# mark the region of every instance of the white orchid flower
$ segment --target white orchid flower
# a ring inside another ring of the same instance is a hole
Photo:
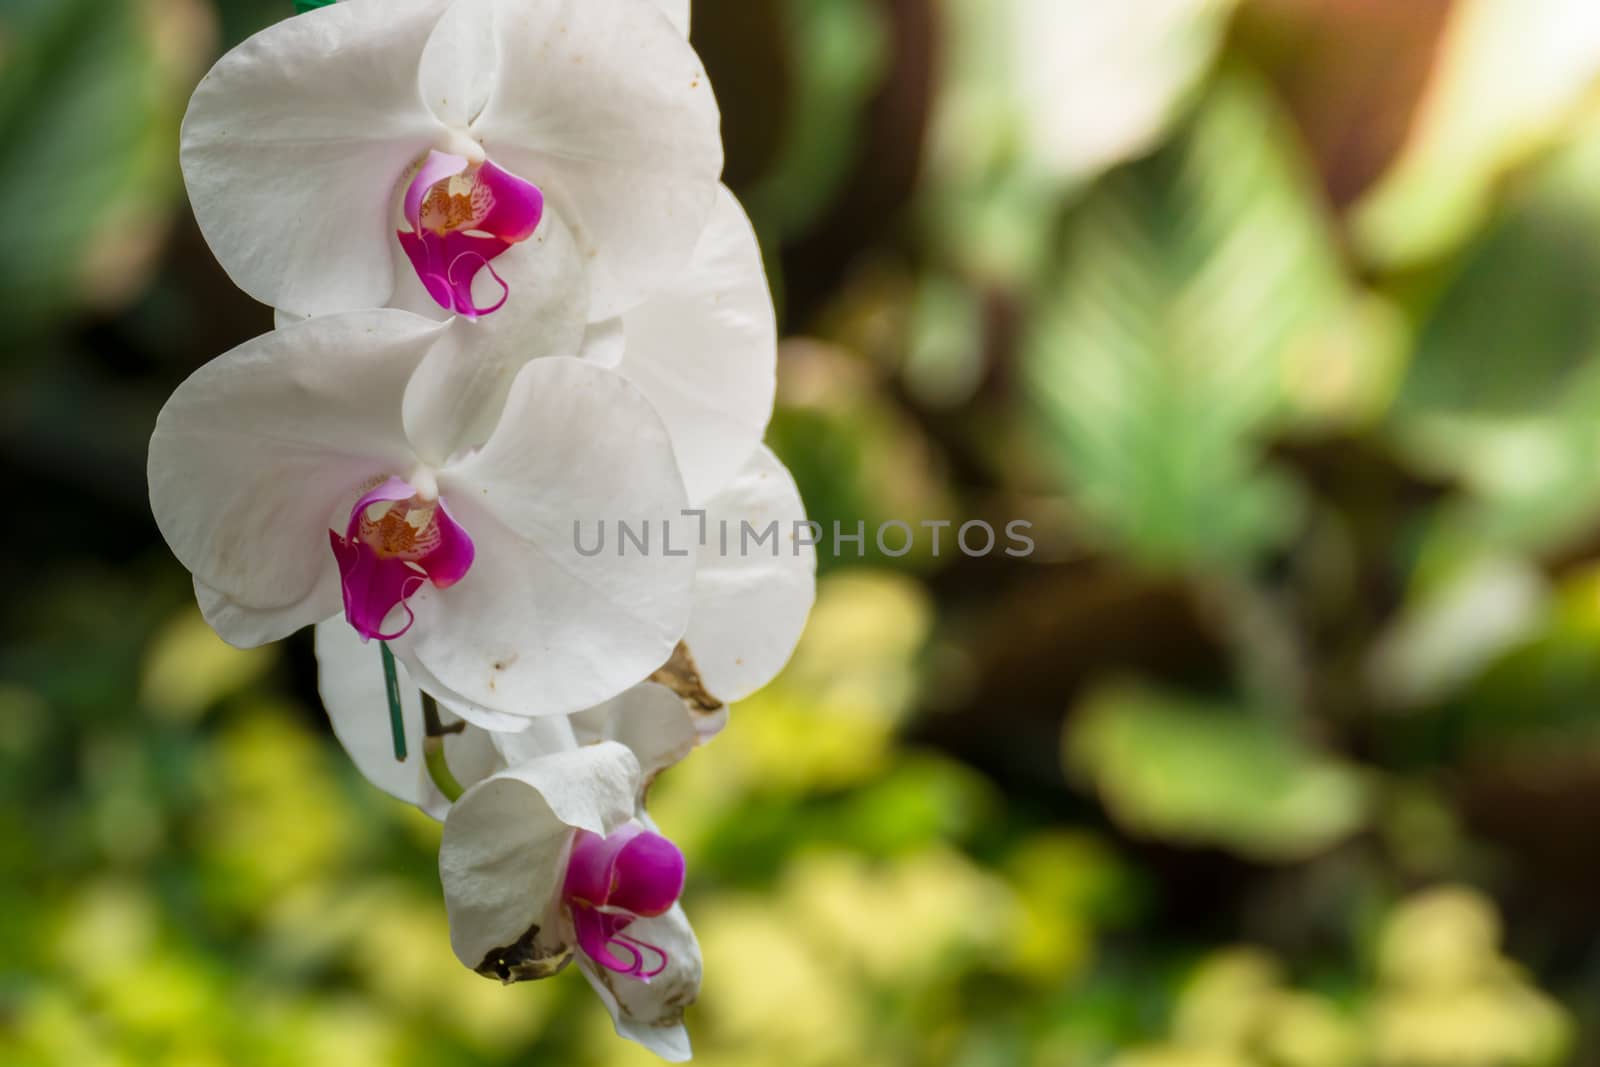
[[[207,619],[230,643],[257,645],[341,614],[363,638],[386,640],[416,679],[493,727],[587,708],[629,687],[664,661],[686,629],[694,561],[664,554],[577,553],[571,523],[638,516],[669,522],[687,503],[668,435],[654,409],[619,373],[567,356],[524,360],[483,342],[463,318],[443,324],[395,309],[320,317],[250,341],[199,370],[177,390],[161,413],[151,444],[149,474],[153,513],[174,554],[192,571]],[[574,344],[582,324],[552,311],[549,334],[529,336],[528,346]]]
[[[779,672],[797,644],[815,596],[815,552],[808,544],[785,541],[773,555],[770,543],[750,555],[737,551],[744,522],[761,528],[775,521],[791,524],[803,513],[797,489],[781,462],[763,446],[724,492],[703,505],[708,535],[698,557],[686,644],[656,676],[682,690],[688,700],[660,703],[661,686],[645,683],[618,698],[574,714],[568,723],[581,744],[603,739],[621,740],[634,750],[647,781],[724,728],[727,704],[751,695]],[[421,760],[396,761],[381,654],[338,617],[317,625],[316,638],[320,692],[335,732],[361,772],[380,789],[441,819],[449,805]],[[506,723],[510,730],[458,725],[463,717],[482,719],[445,694],[440,696],[445,755],[453,774],[468,786],[528,755],[515,733],[527,726],[530,745],[547,744],[542,724]],[[422,697],[407,662],[396,669],[402,707],[403,750],[418,752],[424,739]],[[730,552],[722,553],[720,529],[729,529]]]
[[[590,285],[590,319],[603,320],[629,309],[686,261],[712,210],[722,163],[718,110],[703,68],[681,32],[687,7],[660,8],[645,0],[347,0],[271,25],[224,56],[197,88],[183,124],[181,161],[195,215],[209,244],[233,280],[254,298],[296,315],[313,315],[385,305],[391,300],[395,262],[407,260],[440,306],[467,315],[480,315],[500,305],[474,296],[475,284],[501,254],[531,236],[552,209],[575,234]]]

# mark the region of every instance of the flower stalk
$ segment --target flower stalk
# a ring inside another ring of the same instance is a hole
[[[435,698],[424,691],[421,695],[425,732],[424,743],[424,760],[431,779],[442,795],[453,804],[466,791],[450,770],[446,756],[444,741],[445,736],[453,732],[460,732],[462,725],[458,723],[452,728],[443,726]]]

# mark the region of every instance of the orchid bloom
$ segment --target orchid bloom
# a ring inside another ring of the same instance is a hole
[[[199,370],[175,392],[161,414],[150,446],[149,477],[153,513],[171,548],[194,576],[202,608],[222,637],[243,647],[261,644],[340,614],[362,638],[386,640],[417,680],[439,695],[450,694],[487,726],[585,709],[627,688],[666,659],[686,629],[694,562],[661,554],[584,557],[574,549],[570,524],[626,516],[677,516],[686,502],[669,437],[650,404],[618,373],[570,356],[532,359],[511,375],[465,319],[441,324],[397,309],[320,317],[250,341]],[[527,345],[574,343],[582,323],[573,323]]]
[[[659,685],[639,685],[617,698],[570,716],[579,740],[620,739],[637,753],[647,779],[720,731],[726,723],[726,706],[762,688],[782,669],[799,640],[815,596],[815,549],[787,538],[804,511],[794,482],[779,460],[764,446],[752,455],[737,478],[702,506],[709,535],[697,554],[689,620],[681,647],[640,672],[635,681],[651,673],[680,692],[689,705],[650,712],[640,693],[660,695]],[[380,656],[341,619],[333,618],[316,626],[320,692],[336,734],[363,774],[381,789],[442,819],[448,806],[419,760],[396,763]],[[445,739],[447,761],[461,782],[470,784],[528,752],[516,746],[527,718],[452,729]],[[438,699],[447,722],[486,722],[479,710],[408,670],[409,662],[399,669],[406,751],[418,751],[422,741],[421,683]],[[737,542],[743,522],[761,528],[776,520],[784,533],[776,548],[744,553]],[[730,530],[730,551],[723,553],[718,532],[725,526]],[[497,763],[494,750],[510,754]]]
[[[484,728],[461,721],[480,718],[444,693],[439,693],[446,760],[457,779],[467,786],[550,748],[550,730],[565,739],[568,728],[578,744],[617,739],[635,752],[645,784],[725,728],[728,704],[762,688],[783,667],[798,642],[815,595],[815,555],[810,546],[785,544],[779,554],[723,554],[714,533],[700,553],[684,655],[673,655],[673,663],[693,665],[694,681],[707,699],[684,702],[651,682],[637,685],[620,696],[571,715],[554,726],[525,719]],[[377,787],[441,820],[450,807],[421,760],[395,761],[380,654],[340,618],[332,618],[316,626],[315,648],[319,666],[319,691],[336,735],[363,775]],[[702,503],[710,530],[747,521],[755,525],[778,519],[786,523],[803,514],[796,486],[777,458],[762,447],[720,495]],[[420,751],[424,739],[421,694],[405,663],[398,668],[406,751]],[[663,670],[663,681],[680,681]]]
[[[438,306],[468,316],[485,314],[506,301],[510,287],[480,299],[477,283],[497,275],[496,260],[538,231],[553,212],[571,228],[582,254],[576,265],[590,281],[588,318],[599,322],[626,311],[682,266],[713,209],[722,162],[718,110],[702,66],[682,34],[688,5],[634,0],[346,0],[269,26],[225,55],[197,87],[184,122],[180,158],[195,215],[212,250],[234,281],[256,299],[301,317],[389,304],[397,263],[408,263]]]

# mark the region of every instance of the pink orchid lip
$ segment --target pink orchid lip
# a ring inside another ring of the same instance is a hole
[[[661,915],[675,905],[683,890],[686,869],[683,855],[671,841],[632,823],[606,837],[582,830],[577,833],[562,892],[571,911],[580,949],[596,963],[616,973],[646,982],[663,972],[670,961],[667,952],[623,933],[636,919]]]
[[[405,192],[404,213],[410,229],[398,231],[398,238],[425,288],[440,307],[471,319],[499,310],[509,298],[509,288],[490,263],[513,245],[531,237],[542,220],[544,198],[539,188],[487,160],[475,166],[464,157],[433,150],[424,160]],[[478,305],[471,291],[476,277],[486,268],[503,291],[499,301],[489,306]]]
[[[392,640],[405,634],[416,619],[406,601],[426,582],[444,590],[459,581],[471,568],[476,552],[470,536],[450,515],[442,499],[423,500],[412,485],[400,478],[391,478],[363,496],[352,509],[345,535],[329,530],[331,548],[339,565],[346,618],[364,640]],[[398,604],[408,616],[400,630],[385,633],[383,622]]]

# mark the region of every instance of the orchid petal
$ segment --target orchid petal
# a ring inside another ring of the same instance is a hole
[[[656,4],[685,38],[689,36],[691,20],[691,0],[656,0]]]
[[[498,311],[509,299],[510,291],[491,263],[512,246],[499,238],[456,231],[440,234],[425,230],[420,233],[399,231],[396,238],[427,294],[440,308],[473,319]],[[478,299],[479,282],[485,272],[493,279],[499,290],[488,302]]]
[[[669,427],[691,500],[703,501],[729,481],[762,438],[772,412],[776,385],[777,331],[772,301],[755,232],[733,194],[722,188],[712,216],[687,267],[669,278],[651,298],[623,316],[627,346],[619,369],[651,400]]]
[[[613,742],[555,754],[499,773],[468,790],[452,808],[446,820],[440,851],[440,871],[455,954],[467,967],[509,982],[548,976],[563,966],[572,951],[574,935],[561,913],[561,893],[574,829],[605,836],[632,819],[639,765],[627,748]]]
[[[379,647],[363,640],[342,618],[320,623],[315,630],[315,650],[318,663],[318,687],[336,737],[367,780],[387,794],[418,807],[441,822],[451,805],[434,783],[421,756],[425,736],[420,693],[401,664],[397,664],[403,714],[403,727],[410,756],[403,762],[395,759],[385,683]],[[461,729],[445,734],[445,757],[456,779],[468,789],[505,766],[486,732],[475,729]],[[460,721],[441,706],[441,721],[447,728]]]
[[[569,900],[577,900],[597,907],[607,905],[615,880],[619,855],[629,843],[646,832],[642,826],[629,823],[607,837],[585,831],[576,834],[565,875],[563,892]]]
[[[571,716],[571,726],[579,743],[591,743],[598,740],[617,740],[633,751],[641,766],[643,784],[648,785],[660,771],[681,761],[703,742],[698,721],[707,717],[695,713],[674,693],[660,685],[647,683],[634,687],[611,701]],[[522,742],[516,739],[501,741],[500,747],[509,759]]]
[[[661,915],[675,904],[683,892],[686,875],[686,864],[682,852],[664,836],[651,832],[643,832],[628,839],[618,852],[615,864],[615,888],[606,903],[643,918]]]
[[[686,625],[693,581],[693,558],[654,553],[610,552],[587,558],[577,550],[575,529],[626,518],[660,524],[678,517],[686,503],[667,434],[650,405],[619,375],[572,358],[534,360],[519,372],[495,433],[484,446],[439,473],[440,493],[478,544],[478,564],[457,586],[445,591],[424,588],[411,600],[420,624],[394,646],[420,680],[426,675],[441,684],[440,697],[513,714],[538,716],[576,712],[623,691],[667,659]],[[676,536],[681,547],[690,543],[680,520]]]
[[[572,718],[564,716],[547,716],[535,719],[524,719],[525,728],[515,733],[497,731],[492,736],[492,742],[506,764],[512,766],[564,751],[569,751],[598,740],[609,740],[609,738],[590,738],[580,742],[572,726]]]
[[[512,244],[526,241],[537,229],[544,214],[544,199],[541,191],[530,182],[501,168],[491,160],[484,163],[478,174],[479,183],[489,191],[494,204],[477,227]]]
[[[400,311],[379,310],[318,318],[250,341],[201,368],[177,389],[159,415],[150,446],[148,473],[153,516],[174,553],[198,580],[244,609],[267,611],[305,602],[309,613],[297,621],[305,626],[322,620],[321,604],[311,597],[335,565],[327,542],[329,526],[342,526],[358,489],[413,463],[400,418],[403,389],[444,326]]]
[[[402,202],[404,217],[413,230],[420,230],[422,207],[432,189],[440,182],[463,173],[471,165],[465,157],[433,150],[428,154],[409,183]]]
[[[418,84],[422,100],[439,122],[452,129],[464,129],[478,116],[493,89],[499,60],[496,44],[494,0],[453,0],[436,25],[421,55]]]
[[[638,919],[627,927],[626,936],[656,947],[667,956],[666,968],[647,983],[616,975],[580,956],[577,964],[611,1014],[618,1036],[637,1042],[668,1062],[685,1062],[691,1058],[690,1042],[682,1021],[685,1009],[696,999],[701,984],[702,962],[700,948],[681,905],[676,905],[659,917]]]
[[[498,0],[497,23],[502,59],[496,87],[473,129],[492,159],[537,186],[572,228],[592,273],[590,320],[608,319],[642,300],[661,279],[684,265],[713,208],[723,160],[717,107],[702,65],[680,33],[645,0],[556,0],[532,5],[521,0]]]
[[[337,567],[323,567],[312,591],[299,601],[284,607],[271,609],[253,609],[244,607],[197,579],[193,583],[199,608],[206,621],[223,640],[237,648],[255,648],[286,638],[306,625],[306,620],[331,617],[340,611],[342,604]]]
[[[631,918],[602,913],[587,907],[573,906],[572,915],[576,942],[584,958],[606,970],[637,980],[646,980],[648,971],[666,966],[667,958],[659,949],[630,943],[631,939],[621,936],[624,928],[632,922]]]
[[[438,0],[348,0],[269,26],[224,56],[197,87],[183,124],[180,158],[195,216],[209,245],[234,282],[259,301],[306,315],[384,305],[392,290],[392,211],[397,179],[443,133],[442,127],[423,105],[417,89],[417,67],[440,13]]]
[[[501,310],[477,321],[457,317],[420,367],[406,392],[404,414],[408,435],[419,456],[438,467],[459,451],[484,444],[499,421],[514,379],[527,362],[545,356],[573,356],[582,344],[587,289],[581,259],[569,231],[558,217],[547,217],[533,237],[495,261],[509,287],[518,295]]]
[[[706,689],[727,704],[741,699],[768,683],[786,663],[797,644],[815,598],[816,550],[796,534],[803,532],[805,509],[791,474],[770,450],[761,446],[730,485],[705,505],[708,537],[699,554],[694,609],[685,638]],[[775,523],[777,540],[755,541]],[[722,546],[721,530],[727,529],[727,551]]]
[[[619,316],[588,324],[583,340],[581,354],[582,358],[608,368],[615,369],[621,365],[626,351],[627,337],[623,318]]]

